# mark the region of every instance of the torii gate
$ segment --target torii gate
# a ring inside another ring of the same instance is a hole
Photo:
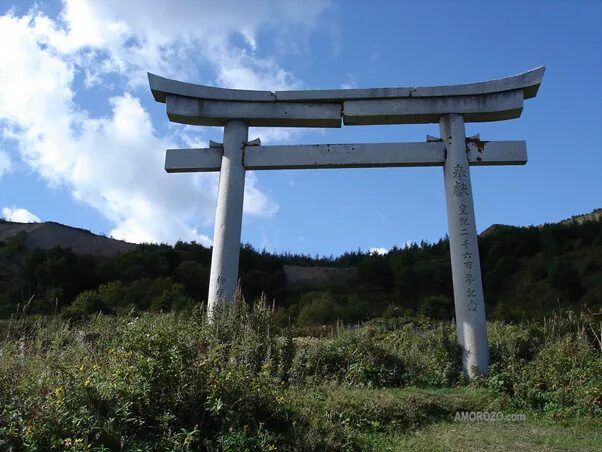
[[[235,90],[186,83],[148,74],[151,91],[156,101],[165,103],[169,120],[178,123],[208,126],[224,126],[223,144],[210,142],[210,148],[166,151],[166,172],[220,172],[208,298],[209,316],[217,303],[232,301],[237,286],[245,175],[245,170],[428,166],[443,166],[446,198],[458,342],[462,346],[464,371],[471,376],[486,374],[489,362],[487,331],[469,165],[521,165],[527,162],[525,141],[481,141],[478,136],[466,138],[464,123],[506,120],[520,117],[523,107],[523,100],[536,97],[544,72],[544,66],[518,75],[496,80],[460,85],[425,87],[283,91]],[[441,139],[428,136],[425,143],[334,144],[263,146],[259,139],[248,141],[248,126],[341,128],[341,119],[345,125],[365,125],[439,123]]]

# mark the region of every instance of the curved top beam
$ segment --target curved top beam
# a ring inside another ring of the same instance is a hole
[[[274,93],[269,91],[247,90],[220,88],[197,84],[188,83],[166,78],[148,72],[148,77],[151,91],[154,97],[157,102],[166,103],[166,95],[173,95],[210,100],[239,101],[249,101],[253,102],[274,101],[276,100]]]
[[[150,87],[156,101],[165,103],[167,95],[172,95],[209,100],[261,102],[315,102],[334,103],[349,100],[370,100],[418,97],[446,97],[500,93],[510,91],[522,90],[524,99],[532,98],[536,96],[546,68],[542,66],[523,73],[500,79],[466,84],[428,87],[406,87],[359,89],[305,90],[281,91],[272,92],[268,91],[230,89],[187,83],[165,78],[148,73]]]
[[[276,100],[289,101],[323,101],[368,100],[416,97],[446,97],[491,94],[518,90],[522,90],[524,99],[535,97],[541,83],[545,69],[546,68],[542,66],[523,73],[499,79],[465,84],[424,87],[377,88],[367,89],[346,89],[324,90],[294,91],[276,91]]]

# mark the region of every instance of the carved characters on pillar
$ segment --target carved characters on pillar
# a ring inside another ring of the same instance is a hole
[[[467,179],[467,175],[464,168],[461,165],[457,164],[454,168],[452,173],[452,177],[455,179],[459,180],[459,181]]]
[[[216,292],[217,298],[219,299],[223,299],[224,297],[224,292],[225,278],[221,276],[218,276],[217,281],[218,288]]]
[[[456,197],[468,196],[469,194],[467,185],[465,181],[467,177],[466,171],[461,165],[457,164],[453,169],[452,173],[452,177],[455,181],[454,185],[453,192]]]
[[[463,265],[465,270],[464,281],[467,286],[465,293],[465,305],[469,311],[477,311],[477,305],[476,300],[477,296],[476,288],[472,286],[477,281],[473,272],[473,255],[471,251],[475,249],[469,229],[472,226],[470,222],[470,215],[468,211],[468,205],[463,202],[469,197],[469,190],[467,180],[468,176],[465,168],[461,164],[456,164],[452,171],[452,177],[454,181],[453,195],[461,202],[458,206],[458,226],[462,239],[461,246],[463,250],[462,256],[463,258]]]

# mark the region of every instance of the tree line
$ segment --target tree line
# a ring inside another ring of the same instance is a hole
[[[317,257],[288,253],[279,255],[257,250],[248,244],[241,247],[240,276],[242,293],[248,302],[264,295],[273,306],[280,321],[310,326],[340,321],[351,323],[377,317],[391,317],[418,314],[440,319],[453,318],[453,296],[448,240],[444,238],[435,243],[424,242],[401,248],[394,248],[382,256],[359,250],[336,257]],[[66,248],[27,249],[25,233],[21,233],[0,244],[0,317],[8,317],[17,312],[36,314],[62,313],[66,316],[77,318],[99,311],[113,313],[128,310],[151,310],[160,311],[188,309],[203,302],[207,297],[211,250],[199,244],[178,242],[174,245],[142,244],[134,250],[112,258],[76,254]],[[570,307],[597,311],[602,308],[602,221],[574,221],[535,227],[496,226],[478,238],[488,318],[507,320],[544,317],[553,311]],[[312,291],[290,288],[287,283],[283,265],[354,267],[358,270],[351,281],[343,287],[327,286]]]

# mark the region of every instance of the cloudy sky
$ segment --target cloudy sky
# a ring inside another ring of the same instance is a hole
[[[467,125],[467,134],[480,133],[482,139],[528,140],[529,163],[524,167],[487,167],[472,170],[478,230],[495,223],[526,225],[550,222],[602,207],[602,145],[598,135],[602,125],[601,1],[500,2],[446,2],[267,0],[212,1],[68,0],[0,2],[0,205],[2,217],[15,221],[55,221],[135,242],[211,241],[218,179],[216,174],[165,174],[163,166],[166,147],[201,147],[211,139],[222,142],[220,128],[182,126],[168,122],[164,105],[153,102],[145,73],[216,86],[267,90],[429,85],[462,83],[502,77],[545,65],[547,69],[538,97],[527,101],[522,118],[505,122]],[[447,233],[441,168],[378,169],[278,171],[247,173],[242,240],[262,249],[330,255],[350,250],[402,246],[410,241],[437,240]],[[264,144],[424,141],[426,134],[438,135],[437,125],[350,127],[332,130],[251,128],[250,138],[260,137]]]

